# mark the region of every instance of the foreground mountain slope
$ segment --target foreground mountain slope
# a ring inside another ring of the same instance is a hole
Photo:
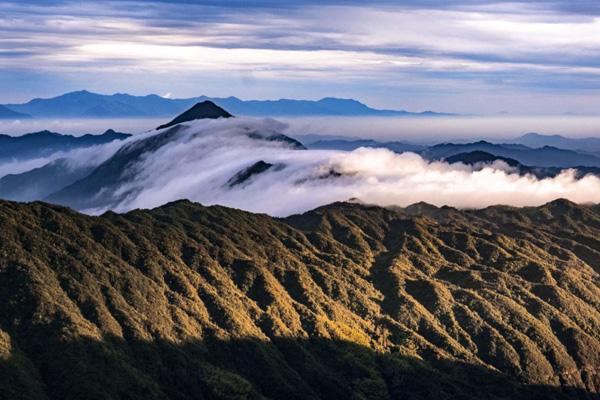
[[[402,211],[340,203],[282,220],[221,207],[207,207],[181,200],[153,210],[89,217],[58,206],[0,202],[0,398],[70,399],[75,398],[213,399],[272,398],[290,399],[485,398],[600,398],[600,289],[600,208],[559,201],[532,210],[495,207],[479,211],[460,211],[423,205]]]

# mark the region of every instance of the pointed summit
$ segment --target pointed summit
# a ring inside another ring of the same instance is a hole
[[[178,116],[169,123],[160,126],[156,129],[162,129],[181,123],[198,119],[206,119],[229,118],[233,116],[225,110],[209,100],[195,104],[194,106]]]

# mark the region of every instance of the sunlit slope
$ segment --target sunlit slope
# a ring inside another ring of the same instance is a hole
[[[0,398],[174,398],[384,399],[389,398],[597,398],[600,387],[600,289],[600,208],[557,201],[538,208],[522,209],[496,207],[474,212],[420,205],[397,210],[338,203],[285,219],[180,201],[153,210],[89,217],[58,206],[0,202]]]

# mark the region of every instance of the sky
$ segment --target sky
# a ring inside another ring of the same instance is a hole
[[[166,97],[235,96],[245,99],[267,99],[288,98],[317,99],[328,96],[357,99],[375,107],[420,111],[429,110],[490,115],[600,114],[600,3],[596,0],[556,0],[501,2],[488,0],[361,1],[343,0],[284,0],[68,1],[56,0],[0,1],[0,103],[23,102],[35,97],[52,97],[69,91],[85,89],[101,93],[159,94]]]

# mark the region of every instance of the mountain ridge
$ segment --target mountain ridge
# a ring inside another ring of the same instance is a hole
[[[306,100],[281,99],[277,100],[242,100],[232,96],[224,98],[201,96],[184,99],[171,99],[152,94],[143,96],[136,96],[123,93],[118,93],[111,95],[104,95],[81,90],[46,99],[37,98],[23,104],[7,104],[6,106],[19,112],[25,112],[35,117],[95,117],[100,118],[131,117],[162,117],[181,113],[196,103],[208,100],[236,115],[261,116],[290,116],[329,115],[348,116],[352,115],[393,116],[420,116],[424,117],[451,116],[456,114],[442,113],[437,113],[430,111],[420,113],[401,110],[382,110],[371,108],[360,102],[353,99],[342,99],[326,97],[316,101]]]
[[[429,215],[351,203],[336,203],[282,220],[219,206],[207,207],[181,199],[152,210],[137,210],[122,214],[110,212],[98,217],[85,216],[66,208],[38,202],[28,204],[0,201],[0,372],[1,393],[27,395],[37,399],[86,398],[185,399],[194,396],[209,399],[323,399],[346,398],[392,399],[408,395],[413,399],[448,398],[574,399],[599,397],[600,381],[600,304],[598,300],[600,276],[600,207],[583,206],[562,200],[531,208],[490,207],[479,211],[421,206]]]
[[[474,151],[482,151],[499,156],[514,159],[526,165],[533,165],[537,167],[560,167],[565,168],[581,166],[596,167],[600,167],[600,157],[589,154],[578,153],[574,151],[570,150],[561,149],[547,145],[540,148],[530,148],[525,146],[512,144],[496,144],[484,140],[465,144],[443,143],[432,146],[419,153],[427,159],[444,159],[462,153]]]
[[[568,150],[596,153],[600,152],[600,138],[589,137],[585,138],[570,138],[559,135],[547,135],[531,132],[523,135],[512,140],[512,142],[522,144],[531,147],[543,147],[548,145]]]
[[[0,134],[0,160],[15,159],[23,159],[47,156],[58,151],[66,151],[110,142],[116,140],[124,140],[132,135],[108,129],[103,133],[98,135],[88,134],[77,136],[62,134],[45,130],[26,134],[18,136],[13,136]]]
[[[428,146],[402,142],[382,142],[370,139],[344,139],[338,138],[329,140],[321,138],[319,140],[307,142],[307,148],[322,149],[353,150],[360,147],[385,148],[398,153],[407,152],[414,152],[431,161],[444,160],[462,154],[474,152],[484,152],[502,158],[514,160],[524,165],[547,168],[555,168],[600,167],[600,155],[546,145],[535,149],[519,143],[495,143],[485,140],[468,143],[458,143],[446,142]]]
[[[472,152],[456,154],[443,160],[449,164],[460,163],[476,167],[488,166],[497,161],[501,161],[505,163],[509,166],[517,170],[522,175],[530,174],[540,179],[551,177],[555,177],[564,172],[565,168],[555,167],[543,167],[523,165],[519,161],[509,158],[498,156],[482,151],[474,151]],[[580,179],[590,174],[600,176],[600,167],[595,167],[581,166],[572,166],[567,169],[574,170],[576,179]]]

